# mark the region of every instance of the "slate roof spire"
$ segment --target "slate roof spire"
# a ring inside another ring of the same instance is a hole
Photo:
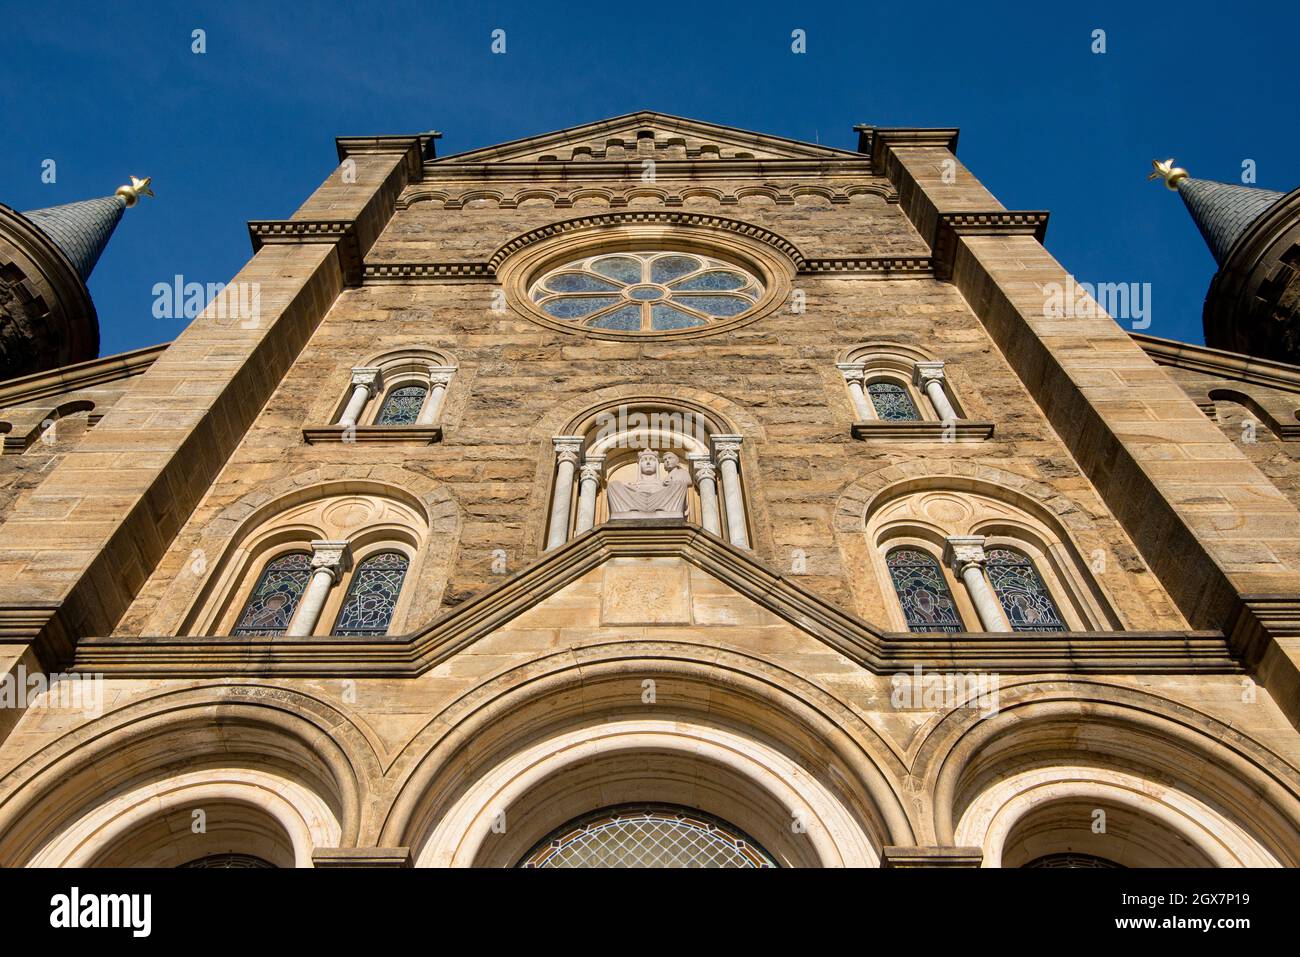
[[[1167,187],[1178,192],[1219,266],[1223,266],[1233,246],[1249,226],[1286,194],[1254,187],[1193,178],[1183,169],[1173,166],[1173,159],[1162,162],[1153,161],[1154,171],[1148,179],[1163,179]]]
[[[24,212],[23,216],[44,232],[64,253],[72,263],[83,282],[89,277],[121,218],[125,209],[136,204],[141,195],[152,196],[149,178],[139,179],[133,176],[131,185],[119,187],[113,196],[85,200],[57,206]]]

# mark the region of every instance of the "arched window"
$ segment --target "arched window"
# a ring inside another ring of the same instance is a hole
[[[919,421],[921,417],[907,389],[902,385],[887,381],[878,381],[868,384],[867,391],[877,416],[880,420],[891,421]]]
[[[895,548],[887,554],[886,563],[909,629],[913,632],[961,632],[965,628],[939,562],[931,555],[919,548]]]
[[[267,563],[246,602],[233,635],[264,636],[283,635],[287,629],[311,576],[311,555],[304,552],[293,552],[278,557]]]
[[[540,843],[518,866],[528,868],[771,868],[777,866],[771,855],[732,825],[701,812],[672,806],[642,805],[605,810],[568,823]]]
[[[376,421],[377,425],[407,425],[416,423],[423,407],[428,390],[423,385],[405,385],[391,390],[386,397]]]
[[[384,552],[367,558],[357,567],[337,619],[333,633],[338,635],[369,636],[386,634],[394,612],[409,565],[406,555],[396,552]]]
[[[989,583],[1000,602],[1013,631],[1067,631],[1066,627],[1051,596],[1031,560],[1021,552],[1007,548],[995,547],[987,549],[986,567]]]
[[[601,255],[569,263],[552,270],[534,283],[529,295],[545,313],[557,319],[592,328],[639,332],[653,332],[704,326],[712,322],[737,317],[753,309],[764,293],[759,280],[745,269],[708,257],[683,253],[648,251]]]

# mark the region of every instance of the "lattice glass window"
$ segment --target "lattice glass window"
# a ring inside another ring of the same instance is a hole
[[[661,805],[641,805],[605,810],[565,825],[542,842],[519,863],[522,868],[771,868],[778,866],[767,852],[731,825],[697,811]]]
[[[285,633],[312,574],[310,554],[294,552],[275,558],[266,565],[246,602],[233,634],[248,636],[271,636]]]
[[[386,634],[409,566],[409,560],[403,553],[387,552],[369,557],[359,564],[353,576],[333,632],[339,635],[361,636]]]
[[[417,420],[427,394],[427,389],[420,385],[407,385],[391,390],[386,397],[376,421],[380,425],[399,425],[414,424]]]
[[[868,384],[867,391],[878,418],[887,421],[920,421],[920,416],[907,389],[896,383],[885,381],[878,381]]]
[[[220,853],[206,856],[178,865],[179,868],[214,869],[274,869],[275,865],[263,859],[253,855],[234,853]]]
[[[1122,869],[1124,866],[1105,858],[1089,854],[1074,852],[1062,852],[1042,856],[1023,865],[1024,868],[1085,869]]]
[[[959,632],[965,629],[939,562],[927,552],[913,548],[895,548],[887,554],[886,563],[910,632]]]
[[[989,581],[1000,601],[1013,631],[1067,631],[1067,627],[1061,618],[1053,600],[1031,560],[1021,552],[1006,548],[991,548],[986,550],[986,569]]]
[[[572,262],[551,271],[534,283],[529,296],[548,315],[584,327],[624,331],[656,332],[697,327],[742,315],[754,307],[764,292],[760,281],[746,270],[706,256],[669,252],[633,252],[597,256]]]

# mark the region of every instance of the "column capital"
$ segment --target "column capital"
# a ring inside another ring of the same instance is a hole
[[[965,568],[971,565],[975,565],[982,568],[986,561],[984,546],[986,540],[984,536],[950,536],[945,539],[944,560],[959,576]]]
[[[554,436],[552,439],[558,462],[578,463],[583,441],[583,436]]]
[[[852,363],[836,363],[836,367],[841,373],[845,381],[849,383],[860,381],[865,377],[866,362],[854,362]]]
[[[711,480],[716,482],[716,467],[710,455],[706,453],[687,454],[687,460],[693,466],[697,481]]]
[[[712,438],[716,459],[719,463],[728,461],[738,462],[743,436],[738,434],[714,434]]]
[[[928,381],[942,381],[945,377],[945,363],[941,360],[935,361],[918,361],[914,364],[913,377],[913,384],[923,389]]]
[[[444,367],[434,366],[430,366],[429,377],[430,388],[437,387],[449,388],[453,375],[453,371],[445,371]]]
[[[352,559],[349,542],[343,541],[320,540],[314,540],[310,542],[312,550],[312,571],[324,570],[329,572],[334,582],[337,583],[339,577],[351,567]]]
[[[603,472],[605,458],[604,454],[603,455],[587,456],[580,468],[580,481],[594,481],[599,485]]]
[[[354,367],[351,371],[351,385],[356,386],[364,386],[373,392],[382,388],[382,370],[377,367]]]

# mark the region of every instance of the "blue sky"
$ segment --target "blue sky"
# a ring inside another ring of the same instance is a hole
[[[853,149],[853,124],[961,127],[959,156],[1007,207],[1052,211],[1046,245],[1080,281],[1151,283],[1152,334],[1199,343],[1201,301],[1215,265],[1177,197],[1145,179],[1150,159],[1172,155],[1195,176],[1239,182],[1243,159],[1255,160],[1259,186],[1286,191],[1300,184],[1294,65],[1300,4],[1159,4],[959,4],[775,3],[704,4],[388,3],[45,4],[37,16],[8,11],[0,90],[7,148],[0,156],[0,200],[21,211],[109,193],[131,173],[153,176],[158,197],[129,212],[91,280],[107,354],[173,339],[184,321],[152,318],[152,286],[177,274],[203,283],[229,280],[250,254],[245,221],[288,216],[335,166],[333,136],[442,130],[441,155],[645,108]],[[506,30],[506,55],[489,51],[494,29]],[[207,53],[190,52],[194,29],[206,30]],[[794,29],[806,30],[807,53],[790,52]],[[40,181],[45,159],[57,162],[57,183]],[[1095,29],[1106,31],[1106,53],[1090,52]]]

